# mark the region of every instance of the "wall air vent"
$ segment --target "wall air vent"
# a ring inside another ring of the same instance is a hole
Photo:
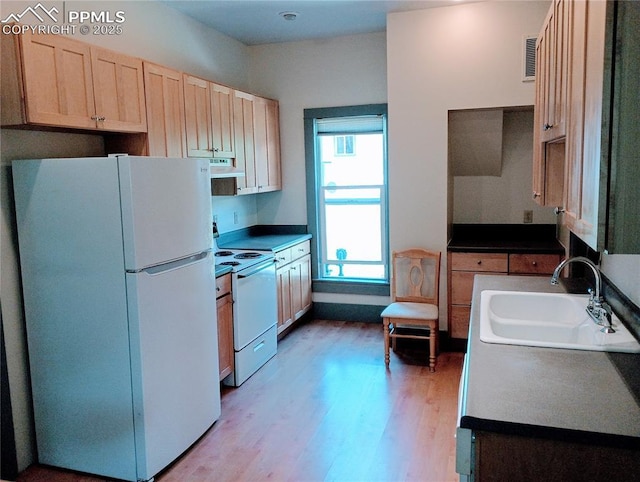
[[[523,39],[523,82],[535,80],[536,56],[536,43],[537,37],[528,36]]]

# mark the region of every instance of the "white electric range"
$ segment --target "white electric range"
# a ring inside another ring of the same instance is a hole
[[[234,371],[223,382],[228,385],[239,386],[276,354],[277,350],[277,294],[275,262],[273,253],[234,249],[230,250],[218,248],[214,237],[214,252],[216,265],[231,266],[232,282],[234,346]]]

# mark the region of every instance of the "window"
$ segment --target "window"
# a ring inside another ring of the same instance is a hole
[[[309,193],[314,199],[309,204],[309,218],[316,245],[313,270],[314,280],[330,282],[340,281],[352,284],[362,284],[389,283],[388,254],[386,123],[386,106],[364,106],[360,108],[305,109],[305,129],[308,171],[313,179],[308,180]],[[371,293],[368,289],[357,291]],[[319,291],[315,282],[314,291]]]
[[[354,135],[340,135],[338,136],[333,136],[334,140],[335,150],[335,156],[355,155],[354,146]]]

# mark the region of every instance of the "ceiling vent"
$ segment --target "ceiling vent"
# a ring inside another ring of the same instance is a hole
[[[535,80],[536,56],[536,43],[537,37],[525,37],[523,40],[523,82]]]

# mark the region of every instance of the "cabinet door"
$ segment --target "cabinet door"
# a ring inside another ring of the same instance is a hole
[[[255,153],[256,175],[259,192],[268,189],[269,185],[268,145],[267,130],[267,106],[266,99],[255,96],[254,105],[254,143]]]
[[[232,296],[228,294],[216,300],[217,311],[218,333],[219,380],[221,380],[232,373],[234,365],[233,336],[233,324],[232,301]]]
[[[233,90],[227,87],[210,82],[211,107],[212,139],[213,157],[231,158],[235,157],[234,120],[233,98],[234,100]]]
[[[300,282],[301,302],[301,308],[296,315],[296,320],[310,309],[312,302],[311,270],[311,259],[310,255],[306,255],[298,261]]]
[[[277,269],[276,273],[277,275],[278,301],[278,332],[280,332],[293,322],[293,314],[291,298],[291,264]]]
[[[281,173],[280,140],[279,117],[279,105],[277,101],[269,99],[266,106],[267,140],[267,153],[268,171],[269,179],[268,184],[269,190],[282,190]]]
[[[294,321],[298,319],[307,311],[311,304],[311,291],[310,268],[310,257],[308,255],[291,263],[290,273],[291,295],[291,303]]]
[[[144,67],[145,89],[148,129],[148,150],[150,156],[175,157],[179,158],[186,157],[186,140],[184,116],[184,98],[183,79],[181,73],[161,66],[145,62]]]
[[[571,67],[569,144],[567,149],[565,203],[565,215],[564,220],[568,228],[594,249],[598,251],[599,210],[604,207],[599,205],[600,183],[600,169],[604,62],[606,2],[591,0],[586,2],[573,2],[572,15],[573,49]]]
[[[96,129],[95,110],[90,49],[88,45],[61,36],[51,35],[32,35],[26,32],[21,37],[22,58],[26,121],[33,124],[92,129]]]
[[[255,153],[256,175],[259,192],[267,192],[281,189],[280,158],[279,131],[279,116],[278,103],[273,100],[259,97],[255,97],[254,104],[254,133]]]
[[[546,47],[547,39],[544,30],[538,38],[536,44],[536,66],[535,89],[534,124],[533,141],[534,139],[533,154],[533,199],[539,204],[544,205],[544,156],[543,125],[546,114],[546,71],[547,66],[546,53]]]
[[[254,96],[240,91],[234,91],[234,126],[236,161],[236,166],[245,172],[245,177],[237,177],[237,191],[238,195],[255,193],[258,192],[255,163],[254,132]]]
[[[550,129],[551,133],[551,139],[557,139],[566,135],[567,108],[568,86],[568,61],[570,48],[569,23],[569,18],[570,0],[554,0],[554,43],[553,47],[554,57],[553,61],[554,67],[553,85],[554,93],[553,115],[552,120],[554,126]]]
[[[91,47],[91,56],[96,115],[98,119],[97,125],[98,129],[123,132],[147,132],[147,126],[145,103],[143,66],[142,60],[99,48]]]
[[[209,158],[213,157],[212,139],[211,130],[211,100],[210,95],[209,82],[205,80],[184,74],[184,101],[187,147],[187,157],[204,157]]]
[[[536,46],[537,51],[536,92],[534,126],[533,198],[539,204],[545,206],[559,206],[563,204],[563,194],[565,147],[564,140],[566,130],[568,87],[569,31],[569,18],[570,2],[563,0],[555,0],[539,36]]]

